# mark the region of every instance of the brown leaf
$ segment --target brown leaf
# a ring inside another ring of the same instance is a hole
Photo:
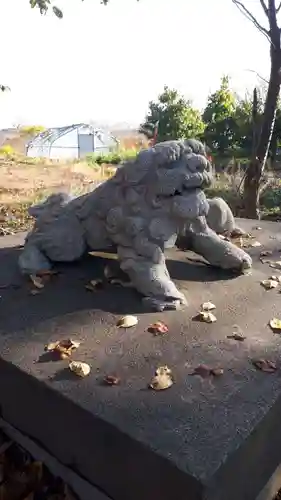
[[[158,335],[163,335],[163,334],[168,332],[168,328],[166,324],[161,321],[157,321],[149,326],[148,329],[149,332],[152,333],[157,336]]]
[[[129,315],[128,315],[121,317],[117,322],[117,327],[122,328],[127,328],[132,327],[138,324],[138,318],[135,316]]]
[[[276,363],[266,359],[259,359],[257,360],[253,360],[252,362],[255,367],[261,371],[265,372],[266,373],[274,373],[277,369]]]
[[[203,313],[204,310],[206,312],[211,311],[215,309],[216,309],[216,307],[212,302],[208,301],[209,302],[204,302],[201,307]]]
[[[274,319],[270,320],[269,324],[273,331],[274,330],[281,330],[281,320],[277,318],[272,318]]]
[[[269,250],[265,250],[260,253],[260,257],[264,257],[267,256],[272,255],[273,252]]]
[[[201,321],[208,323],[212,323],[217,321],[217,319],[213,313],[211,312],[200,311],[199,316],[198,316]]]
[[[118,385],[120,382],[120,378],[113,375],[107,375],[106,377],[105,375],[104,382],[108,385]]]
[[[214,368],[212,369],[211,370],[211,374],[215,376],[215,377],[222,376],[224,372],[225,371],[221,368]]]
[[[227,338],[232,339],[239,341],[244,341],[246,339],[246,335],[245,337],[242,332],[233,332],[231,335],[227,336]]]
[[[202,377],[203,378],[208,378],[211,374],[211,368],[206,365],[202,364],[195,368],[192,374],[190,375],[198,375]]]
[[[84,377],[88,376],[91,370],[90,366],[86,363],[78,361],[72,361],[69,365],[69,369],[74,373],[80,377],[84,378]]]
[[[58,355],[61,359],[65,359],[69,358],[76,349],[80,346],[80,342],[74,341],[70,339],[64,339],[64,340],[53,342],[45,346],[45,351],[52,352],[53,352]]]
[[[161,366],[156,369],[155,375],[152,379],[149,385],[149,387],[157,391],[162,390],[164,390],[170,388],[173,384],[172,372],[170,368],[167,366]]]
[[[100,290],[104,288],[104,282],[101,280],[91,280],[87,285],[86,283],[85,288],[90,291],[94,292],[95,291]]]
[[[269,290],[277,287],[279,283],[280,282],[270,279],[266,280],[262,280],[260,284],[267,290]]]

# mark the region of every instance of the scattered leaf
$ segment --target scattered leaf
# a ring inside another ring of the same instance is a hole
[[[170,369],[166,366],[162,366],[156,369],[155,375],[152,379],[149,385],[149,387],[155,390],[163,390],[167,389],[173,385],[172,373]]]
[[[261,230],[263,229],[259,226],[255,226],[257,227],[253,227],[253,230]]]
[[[88,375],[89,375],[91,369],[89,365],[86,363],[78,361],[71,361],[69,365],[69,369],[77,375],[81,377],[85,377]]]
[[[44,284],[42,278],[36,275],[30,275],[30,278],[33,283],[34,286],[38,289],[42,289],[44,288]]]
[[[203,378],[208,378],[211,374],[211,368],[206,365],[202,364],[195,368],[191,375],[198,375],[202,377]]]
[[[256,241],[250,244],[250,246],[254,248],[257,247],[261,247],[262,245],[260,242]]]
[[[247,338],[246,337],[243,333],[243,332],[240,331],[236,331],[232,333],[233,334],[227,336],[227,338],[232,339],[239,341],[243,341]]]
[[[32,289],[30,292],[31,295],[36,296],[34,295],[39,295],[41,292],[41,290],[37,289]]]
[[[222,376],[224,372],[225,371],[221,368],[215,368],[211,369],[211,374],[214,376],[219,377],[217,376]]]
[[[253,360],[252,362],[255,367],[260,370],[267,373],[272,373],[276,371],[277,369],[276,363],[266,359],[259,359],[257,360]]]
[[[270,265],[271,268],[281,269],[281,261],[271,261],[269,265]]]
[[[112,253],[108,252],[92,251],[88,253],[90,254],[89,255],[96,257],[98,257],[106,259],[112,259],[117,260],[118,258],[117,254]]]
[[[260,257],[264,257],[267,256],[272,255],[273,252],[269,250],[265,250],[260,253]]]
[[[85,288],[90,291],[94,292],[94,291],[102,289],[104,286],[104,284],[102,280],[91,280],[87,285],[86,283]]]
[[[274,330],[281,330],[281,320],[277,318],[272,318],[274,319],[270,320],[269,324],[273,331]]]
[[[210,312],[205,312],[203,311],[199,313],[199,317],[201,321],[208,323],[212,323],[217,321],[217,319],[214,314]]]
[[[138,324],[138,318],[135,316],[130,315],[126,315],[118,320],[117,325],[118,327],[123,328],[127,328],[132,327]]]
[[[111,375],[107,375],[106,377],[105,375],[104,382],[108,385],[112,386],[114,385],[118,385],[120,382],[120,378],[116,377],[118,376]]]
[[[277,283],[279,282],[272,279],[267,279],[269,280],[263,280],[261,281],[261,285],[267,290],[272,289],[277,287],[279,283]]]
[[[210,311],[215,309],[216,307],[213,303],[209,302],[204,302],[206,303],[203,303],[201,307],[202,309],[202,311]]]
[[[281,275],[277,276],[271,276],[270,279],[278,282],[281,283]]]
[[[69,358],[72,354],[74,350],[75,350],[80,346],[80,342],[74,341],[70,339],[65,339],[67,340],[63,340],[50,343],[49,344],[45,346],[45,351],[52,352],[53,352],[58,355],[60,359],[65,359]]]
[[[154,334],[155,335],[161,335],[168,332],[168,328],[166,324],[161,321],[158,321],[152,324],[148,327],[148,331]]]

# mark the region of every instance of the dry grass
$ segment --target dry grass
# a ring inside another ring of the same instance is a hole
[[[115,168],[106,165],[99,167],[93,167],[83,162],[60,162],[41,159],[32,159],[19,156],[13,159],[5,157],[0,157],[0,234],[10,234],[15,231],[24,230],[29,228],[32,222],[27,213],[27,208],[35,202],[45,198],[51,193],[60,191],[73,193],[78,195],[90,191],[97,184],[105,180],[114,173]]]

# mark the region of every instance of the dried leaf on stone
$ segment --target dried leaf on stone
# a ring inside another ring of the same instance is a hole
[[[274,330],[281,330],[281,320],[277,318],[272,318],[274,319],[270,320],[269,324],[273,331]]]
[[[44,288],[44,284],[42,278],[36,275],[30,275],[30,278],[34,286],[38,289],[42,289]]]
[[[265,250],[260,253],[260,257],[264,257],[267,256],[272,255],[273,252],[269,250]]]
[[[66,340],[57,341],[49,344],[45,346],[45,351],[52,352],[56,353],[60,358],[61,359],[65,359],[69,358],[76,349],[80,346],[80,342],[71,340],[72,339],[64,339]]]
[[[201,307],[202,309],[202,311],[210,311],[215,309],[217,307],[211,302],[206,302],[204,303],[203,303]]]
[[[168,328],[166,324],[161,321],[158,321],[152,324],[148,327],[148,331],[154,334],[155,335],[160,335],[164,334],[168,332]]]
[[[88,375],[89,375],[91,369],[89,365],[87,363],[78,361],[72,361],[69,365],[69,369],[77,375],[81,377],[85,377]]]
[[[201,321],[208,323],[212,323],[217,321],[217,318],[215,316],[212,312],[206,312],[202,311],[199,313],[199,317]]]
[[[260,242],[256,241],[250,244],[250,246],[254,248],[257,247],[261,247],[262,245]]]
[[[127,328],[132,327],[138,324],[138,319],[136,316],[130,315],[126,315],[119,319],[117,323],[117,326],[121,328]]]
[[[258,360],[253,360],[252,362],[255,367],[260,370],[267,373],[274,373],[277,369],[276,363],[266,359],[256,359]]]
[[[162,366],[156,369],[155,375],[152,379],[149,385],[149,387],[155,390],[163,390],[167,389],[173,385],[172,373],[171,369],[167,366]]]
[[[108,385],[112,386],[114,385],[118,385],[120,382],[120,378],[116,376],[112,375],[107,375],[106,377],[105,375],[104,382]]]
[[[261,285],[267,290],[269,290],[277,287],[279,283],[279,282],[272,279],[267,279],[269,280],[263,280],[261,281]]]

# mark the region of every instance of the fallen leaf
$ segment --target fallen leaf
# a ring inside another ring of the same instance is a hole
[[[270,279],[278,282],[281,283],[281,275],[277,276],[271,276]]]
[[[148,331],[154,334],[155,335],[160,335],[168,332],[168,328],[166,324],[161,321],[158,321],[152,324],[148,327]]]
[[[81,377],[85,377],[88,375],[89,375],[91,369],[89,365],[86,363],[78,361],[72,361],[69,365],[69,369],[77,375]]]
[[[58,341],[50,343],[49,344],[45,346],[45,351],[52,352],[56,353],[60,358],[61,359],[65,359],[69,358],[72,354],[74,350],[75,350],[80,346],[80,342],[74,341],[70,339],[66,339],[64,340]]]
[[[128,328],[134,326],[138,324],[138,318],[135,316],[130,315],[126,315],[118,320],[117,325],[117,327],[124,328]]]
[[[271,268],[281,269],[281,261],[271,261],[269,265],[270,265]]]
[[[118,278],[113,278],[110,280],[110,284],[120,285],[124,287],[131,288],[135,287],[134,286],[131,281],[125,281]]]
[[[106,377],[105,375],[104,382],[108,385],[112,385],[110,386],[117,385],[120,383],[120,378],[116,377],[118,376],[111,375],[107,375]]]
[[[102,289],[104,286],[104,282],[101,280],[91,280],[87,285],[86,283],[85,288],[90,291],[94,292],[94,291]]]
[[[108,252],[91,251],[90,253],[89,251],[89,255],[96,257],[98,257],[106,259],[112,259],[117,260],[118,258],[117,254],[112,253]]]
[[[260,370],[267,373],[272,373],[276,371],[277,369],[277,367],[275,363],[266,359],[260,359],[256,360],[253,360],[252,362],[255,367]]]
[[[246,337],[242,332],[238,331],[234,332],[230,335],[227,336],[227,338],[232,339],[239,341],[243,341],[247,338]]]
[[[269,250],[265,250],[260,253],[260,257],[264,257],[267,256],[272,255],[273,252]]]
[[[253,230],[261,230],[263,229],[259,226],[255,226],[257,227],[253,227]]]
[[[261,247],[262,245],[260,242],[256,241],[252,243],[251,242],[250,246],[255,248],[256,247]]]
[[[281,330],[281,320],[277,318],[272,318],[274,319],[270,320],[269,324],[273,331],[274,330]]]
[[[156,369],[155,375],[152,379],[149,385],[149,387],[155,390],[163,390],[167,389],[173,385],[172,372],[168,366],[162,366]]]
[[[222,376],[224,372],[225,371],[221,368],[213,368],[215,369],[211,369],[211,373],[212,375],[217,377],[218,376]]]
[[[263,280],[261,281],[261,285],[267,290],[272,289],[277,287],[279,283],[277,283],[279,282],[272,279],[267,279],[269,280]]]
[[[203,303],[201,307],[202,309],[202,311],[210,311],[215,309],[216,307],[213,303],[209,302],[204,302],[206,303]]]
[[[202,364],[195,368],[191,375],[198,375],[202,377],[203,378],[208,378],[211,374],[211,368],[206,365]]]
[[[199,313],[199,317],[201,321],[208,323],[212,323],[217,321],[217,319],[213,313],[209,312],[206,312],[202,311]]]
[[[44,288],[44,284],[42,278],[36,275],[30,275],[30,278],[33,283],[34,286],[39,289],[43,289]]]
[[[34,296],[37,295],[41,293],[41,290],[37,289],[32,289],[30,292],[30,294]]]

